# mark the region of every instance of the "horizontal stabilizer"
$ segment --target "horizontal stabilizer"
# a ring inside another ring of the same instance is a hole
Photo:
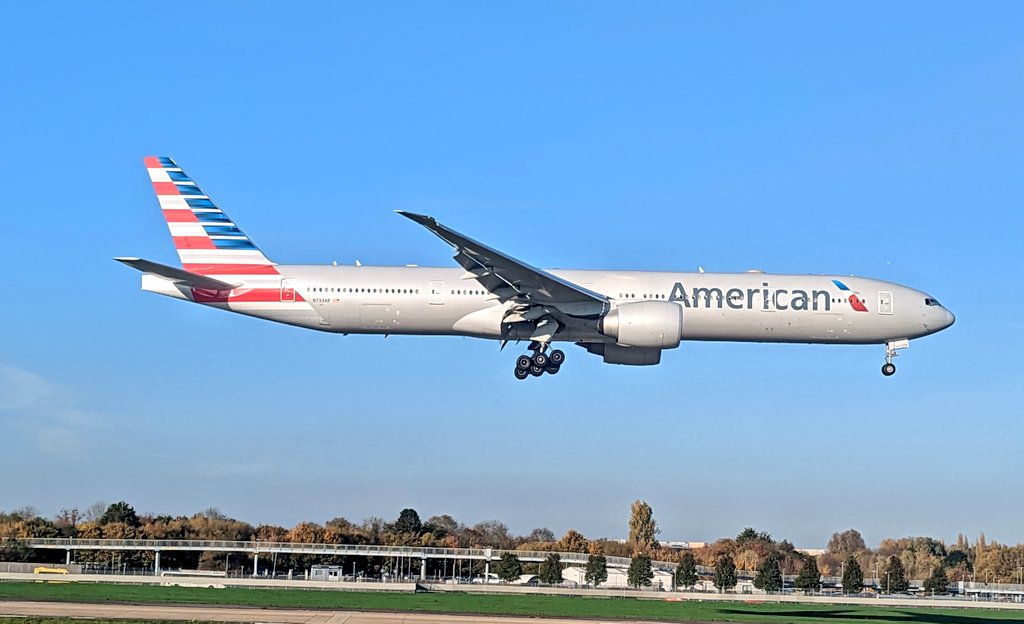
[[[235,289],[236,285],[186,271],[182,269],[161,264],[143,259],[121,257],[114,260],[143,272],[156,275],[192,288],[218,291]]]

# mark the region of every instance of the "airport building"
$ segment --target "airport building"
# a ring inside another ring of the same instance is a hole
[[[599,587],[612,589],[629,588],[627,568],[607,566],[608,579]],[[654,577],[651,585],[652,589],[669,591],[673,589],[673,574],[663,570],[653,570]],[[585,576],[586,572],[584,567],[573,566],[563,569],[563,580],[579,586],[586,586]]]

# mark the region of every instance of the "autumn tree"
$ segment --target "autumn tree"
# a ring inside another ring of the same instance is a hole
[[[574,552],[583,553],[588,551],[589,543],[583,535],[573,529],[569,529],[566,533],[557,543],[557,550],[561,552]]]
[[[659,545],[656,539],[659,530],[653,516],[652,507],[646,502],[639,499],[633,502],[631,509],[631,516],[629,522],[629,534],[627,543],[633,553],[650,553],[657,549]]]
[[[767,592],[773,592],[780,591],[783,587],[783,579],[778,559],[773,555],[766,558],[760,567],[753,581],[754,586]]]
[[[901,593],[906,592],[909,588],[909,582],[906,577],[905,568],[899,557],[891,556],[888,561],[883,577],[885,585],[884,586],[887,593]]]
[[[738,583],[735,563],[731,557],[723,555],[716,561],[713,579],[713,585],[721,591],[733,589]]]
[[[849,529],[845,531],[834,533],[830,539],[826,548],[827,552],[841,557],[861,552],[867,549],[863,538],[859,532],[853,529]]]
[[[261,541],[268,542],[282,542],[287,541],[287,530],[282,527],[274,525],[259,525],[254,532],[254,538]]]
[[[522,574],[522,565],[516,554],[509,552],[502,553],[502,555],[497,567],[497,574],[500,580],[507,582],[518,580]]]
[[[550,553],[540,565],[538,577],[540,581],[549,585],[556,585],[562,583],[562,570],[560,560],[560,555],[557,553]]]
[[[631,557],[630,547],[625,542],[614,540],[610,540],[606,538],[600,539],[592,540],[590,543],[589,551],[594,553],[603,554],[607,556],[620,557]]]
[[[949,581],[944,566],[938,564],[934,569],[929,577],[924,581],[924,590],[933,594],[946,594],[949,590]]]
[[[858,593],[862,591],[864,587],[864,579],[863,572],[859,563],[855,557],[851,554],[847,559],[843,567],[842,582],[843,593]]]
[[[51,522],[42,517],[32,516],[15,522],[11,528],[10,536],[20,538],[41,538],[59,537],[61,531]]]
[[[591,554],[588,558],[585,574],[585,582],[595,587],[606,581],[608,577],[606,556],[600,554]]]
[[[651,586],[654,575],[651,564],[651,559],[649,555],[643,553],[639,553],[632,558],[627,573],[627,581],[629,585],[638,589],[644,586]]]
[[[821,575],[815,558],[809,556],[805,562],[803,567],[794,582],[797,588],[807,591],[818,591],[821,587]]]
[[[677,587],[692,588],[698,581],[698,577],[695,556],[690,552],[685,552],[682,556],[675,570],[675,580]]]

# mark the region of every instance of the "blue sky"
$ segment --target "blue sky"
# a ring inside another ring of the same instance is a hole
[[[55,4],[11,3],[0,26],[2,170],[0,254],[7,269],[0,357],[0,510],[33,504],[44,512],[124,499],[143,512],[192,513],[210,506],[255,523],[395,516],[406,506],[426,516],[448,512],[467,524],[496,517],[520,534],[540,525],[595,536],[623,536],[632,499],[649,500],[666,539],[711,540],[753,526],[805,546],[822,546],[834,531],[857,527],[871,545],[886,536],[978,534],[1013,544],[1024,540],[1020,490],[1024,322],[1014,301],[1023,281],[1024,7],[1018,3],[695,3],[337,3]],[[539,266],[859,274],[904,283],[932,293],[958,315],[952,330],[914,342],[891,379],[880,376],[883,348],[685,343],[654,368],[613,367],[575,348],[559,376],[519,383],[511,375],[516,350],[472,339],[344,337],[305,331],[192,306],[139,291],[138,274],[110,260],[118,254],[177,261],[140,159],[147,154],[172,155],[277,262],[452,265],[447,246],[392,211],[426,211],[465,233]]]

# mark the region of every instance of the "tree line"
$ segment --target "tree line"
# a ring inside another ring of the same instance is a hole
[[[414,509],[403,509],[393,521],[371,516],[358,524],[339,516],[324,523],[302,522],[290,528],[267,524],[255,525],[228,517],[213,508],[188,516],[138,514],[128,502],[97,503],[83,511],[77,508],[64,509],[53,518],[46,518],[30,507],[0,514],[0,561],[59,561],[63,553],[49,549],[33,553],[18,540],[35,537],[178,539],[389,545],[459,548],[486,548],[553,553],[541,563],[521,563],[513,552],[497,563],[497,573],[503,580],[514,580],[522,574],[537,574],[544,583],[561,583],[561,565],[557,552],[588,553],[585,581],[595,586],[607,581],[607,556],[632,558],[627,574],[631,585],[641,587],[651,585],[653,560],[676,562],[675,581],[679,587],[692,587],[699,582],[698,565],[714,570],[710,580],[723,591],[736,587],[738,570],[756,572],[754,586],[771,591],[781,589],[783,575],[796,577],[797,588],[819,589],[821,576],[842,576],[844,591],[860,592],[866,577],[877,578],[883,591],[906,591],[910,579],[926,579],[927,588],[943,593],[949,581],[1024,582],[1024,545],[1009,546],[987,541],[982,534],[972,544],[961,534],[953,545],[926,536],[882,540],[877,548],[868,548],[859,532],[852,529],[833,534],[824,553],[814,557],[795,549],[788,540],[775,541],[770,534],[747,528],[734,538],[722,538],[701,548],[683,551],[664,547],[657,541],[659,530],[650,505],[640,499],[631,505],[627,540],[589,539],[572,528],[558,538],[548,528],[537,528],[524,535],[513,535],[505,524],[494,519],[467,526],[449,515],[438,515],[422,520]],[[278,570],[302,570],[316,564],[355,566],[360,573],[375,575],[396,562],[378,558],[313,555],[280,555],[273,561]],[[168,551],[162,553],[163,568],[226,569],[246,566],[245,555]],[[153,566],[153,552],[110,552],[77,550],[76,560],[87,565],[120,565],[139,568]],[[452,563],[431,561],[428,575],[454,573]],[[482,573],[482,562],[466,562],[458,568],[467,575]]]

